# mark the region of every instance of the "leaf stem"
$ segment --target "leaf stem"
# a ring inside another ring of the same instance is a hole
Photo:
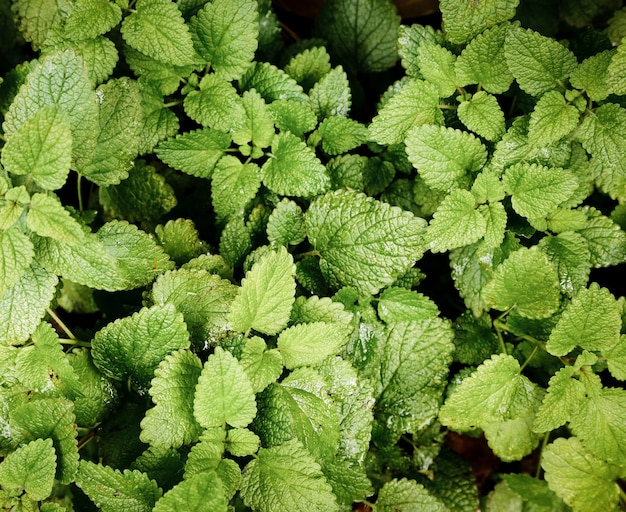
[[[535,478],[539,479],[541,474],[541,461],[543,454],[544,451],[549,441],[550,437],[551,431],[549,431],[545,433],[542,443],[540,451],[539,458],[537,465],[537,468],[535,474]]]
[[[77,442],[77,449],[80,450],[95,438],[95,435],[96,431],[92,429],[84,436]]]
[[[163,107],[166,108],[174,107],[179,105],[183,104],[183,100],[178,100],[176,101],[172,101],[164,104]]]
[[[76,342],[78,341],[71,331],[54,311],[50,308],[46,308],[47,312],[57,324],[66,334],[72,341]]]
[[[538,351],[539,347],[536,343],[531,353],[520,367],[520,373],[521,373]]]
[[[79,211],[83,213],[83,202],[81,190],[82,174],[79,173],[77,179],[77,191],[78,197]]]
[[[313,250],[295,255],[295,258],[298,260],[304,259],[305,257],[314,256],[320,256],[320,254],[318,250]]]
[[[91,343],[89,342],[82,341],[78,340],[64,339],[60,339],[61,344],[66,345],[70,345],[74,346],[81,347],[91,348]]]

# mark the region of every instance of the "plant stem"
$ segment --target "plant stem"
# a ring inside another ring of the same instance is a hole
[[[71,331],[64,323],[60,318],[52,309],[48,308],[45,308],[47,312],[72,341],[77,342],[77,338],[75,337]]]
[[[315,256],[320,256],[320,255],[319,251],[315,250],[310,250],[312,251],[309,251],[302,253],[296,255],[296,259],[299,260],[306,258],[304,257]]]
[[[544,451],[549,441],[551,431],[549,431],[545,433],[542,443],[540,451],[539,459],[535,475],[535,478],[539,478],[541,474],[541,461],[543,454]]]
[[[536,343],[531,353],[521,366],[520,369],[520,373],[521,373],[538,351],[539,347]]]
[[[82,174],[79,173],[77,179],[77,189],[78,197],[79,211],[83,213],[83,201],[82,197],[81,188]]]

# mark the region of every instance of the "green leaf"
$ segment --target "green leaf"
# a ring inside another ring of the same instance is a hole
[[[57,461],[55,478],[63,484],[69,484],[74,480],[79,463],[79,458],[76,440],[77,433],[72,403],[64,399],[58,398],[46,398],[23,403],[14,410],[11,416],[11,425],[19,434],[20,442],[25,443],[37,439],[52,439],[56,453]]]
[[[412,266],[415,260],[420,257],[424,249],[423,238],[424,220],[415,217],[410,213],[355,192],[347,191],[337,191],[318,198],[312,203],[306,214],[307,231],[309,239],[321,257],[320,265],[324,272],[333,276],[342,284],[356,288],[361,295],[377,293],[379,289],[392,283],[395,278]]]
[[[231,143],[231,136],[221,131],[207,128],[184,133],[162,142],[156,147],[155,152],[159,158],[168,165],[193,176],[204,178],[210,178],[217,163]]]
[[[426,81],[435,85],[441,98],[446,98],[454,94],[457,89],[457,81],[455,70],[455,66],[456,56],[449,50],[438,44],[421,44],[417,50],[417,64],[421,73]]]
[[[395,287],[391,287],[384,290],[379,299],[377,311],[379,316],[385,323],[390,324],[398,322],[415,321],[422,321],[439,316],[439,310],[436,304],[430,299],[421,293],[416,292],[403,288]]]
[[[257,457],[244,468],[241,489],[241,495],[246,505],[261,512],[291,512],[295,510],[306,510],[310,512],[331,512],[339,510],[335,497],[319,466],[299,441],[293,440],[271,448],[261,448]]]
[[[216,0],[205,5],[190,22],[191,35],[196,51],[217,74],[229,80],[240,78],[250,65],[257,48],[258,28],[259,30],[257,2],[250,0],[234,3],[230,0]]]
[[[520,27],[510,27],[507,33],[504,50],[508,66],[523,91],[534,96],[539,96],[555,88],[559,82],[567,79],[577,66],[577,60],[573,53],[556,40],[529,29],[524,29]]]
[[[118,185],[105,186],[98,189],[100,204],[111,217],[124,219],[130,222],[155,222],[170,211],[178,204],[174,191],[161,174],[157,173],[154,167],[147,165],[141,160],[136,162],[134,166],[129,172],[129,176]]]
[[[588,288],[583,288],[572,300],[563,313],[556,326],[550,335],[546,348],[551,354],[559,356],[565,355],[578,346],[589,351],[604,351],[614,346],[619,342],[622,323],[622,307],[607,288],[600,288],[595,282]]]
[[[591,264],[591,257],[588,245],[585,239],[578,233],[566,231],[555,236],[547,236],[542,239],[538,245],[541,250],[547,254],[557,270],[561,291],[569,296],[573,295],[585,287],[589,279]]]
[[[176,512],[182,510],[209,510],[216,512],[225,512],[228,510],[224,487],[216,472],[212,471],[198,474],[184,480],[163,495],[156,503],[154,508],[154,512]]]
[[[285,66],[284,71],[307,91],[325,75],[331,70],[330,57],[326,49],[322,45],[317,47],[309,48],[299,53],[290,59],[289,63]]]
[[[345,116],[349,113],[351,102],[351,93],[346,73],[341,66],[337,66],[321,78],[312,88],[309,93],[309,103],[319,120],[325,119],[331,116]]]
[[[485,170],[477,175],[471,188],[471,192],[475,197],[477,202],[482,204],[488,202],[492,204],[503,200],[505,196],[505,190],[498,174]]]
[[[328,481],[331,485],[338,502],[344,505],[350,505],[354,502],[364,501],[368,496],[373,494],[372,484],[366,474],[364,467],[355,464],[348,460],[334,459],[332,461],[324,462],[323,471]]]
[[[57,276],[43,269],[37,262],[33,262],[23,273],[21,277],[0,297],[0,339],[4,345],[24,343],[40,322],[51,302],[54,296],[58,280]]]
[[[290,369],[302,366],[312,366],[318,364],[328,357],[337,354],[348,340],[342,331],[333,323],[319,322],[304,324],[298,324],[288,328],[281,332],[277,341],[277,346],[282,355],[285,366]]]
[[[292,100],[276,100],[268,107],[277,127],[282,131],[289,131],[298,137],[302,137],[304,133],[308,132],[314,129],[317,124],[317,119],[315,114],[311,108],[306,104]]]
[[[16,285],[25,273],[31,264],[34,256],[33,244],[26,235],[16,228],[12,228],[5,230],[0,230],[0,298],[13,286]]]
[[[7,455],[0,464],[0,484],[5,491],[12,491],[21,494],[23,490],[30,500],[41,501],[51,496],[56,470],[56,455],[53,445],[52,439],[36,439]]]
[[[530,119],[528,135],[529,142],[534,145],[545,146],[557,141],[567,135],[578,125],[579,115],[579,111],[575,106],[567,104],[565,99],[561,93],[557,91],[548,91],[540,98],[531,114]]]
[[[221,158],[213,170],[211,192],[212,203],[218,218],[225,219],[234,216],[243,216],[246,207],[254,198],[261,185],[261,174],[259,166],[253,162],[243,163],[236,157],[229,154]]]
[[[426,510],[430,512],[448,512],[449,510],[439,499],[434,496],[422,485],[414,481],[403,478],[402,480],[394,479],[385,483],[379,492],[376,502],[376,510],[382,512],[395,512],[400,510],[403,512],[420,512]]]
[[[590,253],[592,268],[607,267],[620,264],[625,261],[626,249],[626,233],[621,229],[619,225],[593,208],[586,207],[582,210],[589,216],[585,226],[577,231],[587,242]]]
[[[184,98],[184,110],[189,117],[203,126],[226,132],[239,129],[245,122],[246,114],[241,97],[237,93],[233,85],[215,73],[204,75],[199,84],[199,90],[192,91]]]
[[[167,355],[176,350],[190,347],[189,335],[181,313],[177,312],[172,304],[161,306],[156,305],[150,308],[144,308],[131,316],[122,318],[110,323],[96,333],[92,342],[92,353],[96,366],[107,376],[116,380],[129,379],[139,390],[147,390],[154,375],[154,371]]]
[[[243,457],[255,454],[258,450],[260,445],[260,440],[258,436],[250,430],[243,428],[236,428],[228,431],[226,441],[226,449],[233,455],[237,457]]]
[[[306,237],[306,231],[303,212],[300,206],[296,203],[284,197],[276,206],[269,217],[267,225],[267,233],[270,244],[287,246],[300,244]]]
[[[257,408],[253,391],[244,369],[237,359],[228,352],[218,346],[205,363],[198,381],[194,403],[194,414],[199,424],[206,428],[221,426],[225,423],[234,427],[244,428],[254,419],[257,412]]]
[[[63,206],[60,200],[55,196],[42,193],[36,193],[31,198],[28,212],[26,216],[26,223],[29,228],[40,236],[50,237],[62,243],[72,245],[80,244],[84,238],[84,233],[81,226],[70,214]]]
[[[241,217],[232,217],[222,231],[219,244],[219,251],[227,264],[233,267],[241,264],[246,256],[252,249],[251,231],[246,225]]]
[[[520,363],[512,356],[503,354],[493,355],[482,364],[469,376],[463,379],[446,400],[439,413],[439,418],[443,425],[447,426],[454,430],[466,431],[476,428],[483,428],[489,425],[517,418],[526,411],[536,405],[536,385],[520,373]]]
[[[207,338],[212,328],[217,327],[223,327],[227,325],[227,316],[238,289],[230,281],[223,279],[219,276],[204,270],[179,269],[160,275],[157,279],[152,289],[152,299],[155,304],[162,306],[168,303],[173,304],[177,310],[183,314],[185,322],[190,333],[192,341],[200,342]]]
[[[610,465],[588,452],[577,437],[567,439],[561,438],[557,439],[543,450],[541,464],[545,472],[545,477],[550,488],[562,498],[564,502],[573,508],[574,512],[602,512],[615,509],[620,497],[620,488],[615,480],[618,476],[618,468]]]
[[[346,310],[344,306],[341,302],[334,302],[330,297],[319,297],[314,295],[310,297],[301,296],[297,298],[292,309],[290,323],[332,322],[345,328],[349,331],[353,330],[351,326],[354,316],[351,312]]]
[[[322,193],[328,189],[330,184],[330,179],[324,166],[317,157],[312,149],[303,142],[296,136],[288,132],[282,132],[274,137],[272,144],[272,151],[270,157],[262,166],[262,179],[264,184],[276,194],[303,197],[314,196]]]
[[[268,350],[265,342],[261,337],[254,336],[247,341],[243,349],[240,361],[255,393],[261,392],[270,384],[278,379],[283,370],[283,360],[280,352],[276,349],[272,349]]]
[[[133,159],[137,156],[139,148],[139,137],[142,128],[143,120],[140,91],[138,83],[128,78],[114,79],[99,87],[96,92],[99,106],[99,129],[95,134],[96,146],[86,165],[80,167],[81,173],[88,179],[101,186],[116,184],[128,177],[128,171],[133,167]]]
[[[422,125],[414,128],[409,131],[406,138],[407,155],[413,166],[419,169],[421,177],[429,187],[439,190],[448,191],[452,188],[458,187],[458,182],[470,171],[478,171],[486,162],[487,152],[480,140],[470,133],[442,126],[428,125]]]
[[[503,183],[507,192],[512,195],[512,206],[517,213],[528,218],[543,218],[555,210],[559,204],[567,200],[577,190],[578,182],[575,176],[567,170],[559,168],[551,168],[536,164],[519,163],[508,168],[503,177]]]
[[[505,122],[504,115],[495,96],[491,95],[484,91],[478,91],[469,100],[460,102],[457,110],[457,114],[462,123],[469,129],[489,141],[496,141],[500,139],[505,131]]]
[[[22,1],[15,3],[16,25],[22,33],[27,41],[32,43],[34,49],[39,50],[47,43],[50,44],[58,41],[61,30],[62,18],[60,10],[57,5],[38,1],[34,1],[26,2]]]
[[[423,78],[420,69],[418,61],[418,51],[421,45],[426,44],[442,45],[445,41],[443,34],[440,30],[434,30],[433,27],[416,24],[410,25],[400,25],[398,32],[398,52],[401,59],[402,67],[406,70],[406,74],[411,77],[418,78]]]
[[[602,73],[602,77],[606,76],[607,81],[610,87],[608,92],[612,92],[613,94],[622,95],[626,94],[626,86],[623,79],[626,66],[626,45],[623,40],[622,42],[617,48],[617,52],[612,56],[606,73]],[[602,93],[604,93],[606,89],[601,89]],[[605,68],[600,68],[604,71],[605,71]],[[605,99],[601,97],[600,99]]]
[[[486,224],[484,239],[486,244],[491,247],[497,247],[503,242],[508,218],[504,205],[500,202],[494,202],[487,205],[483,205],[479,206],[479,211],[485,220]]]
[[[396,63],[397,57],[396,41],[400,19],[394,6],[386,0],[331,0],[324,3],[316,20],[316,30],[328,43],[328,51],[348,70],[354,72],[381,72],[391,67]]]
[[[591,100],[596,101],[601,101],[607,98],[611,91],[610,85],[611,79],[610,65],[612,57],[615,55],[615,51],[607,50],[590,57],[581,62],[578,66],[572,73],[570,79],[571,85],[576,88],[584,90]]]
[[[585,398],[585,389],[583,384],[579,380],[572,378],[576,372],[575,366],[569,366],[561,369],[551,377],[548,386],[547,393],[542,403],[537,412],[533,426],[534,431],[539,432],[545,432],[559,428],[571,419],[572,415],[576,413],[580,403],[584,402]]]
[[[488,315],[474,316],[471,310],[466,310],[461,316],[456,319],[453,326],[455,335],[453,340],[456,347],[453,359],[457,362],[468,365],[478,365],[497,351],[498,339],[496,335],[492,330],[492,323],[491,319]]]
[[[135,470],[125,470],[123,473],[110,467],[94,463],[86,460],[82,460],[76,478],[76,484],[93,502],[102,512],[116,512],[122,509],[134,512],[150,512],[163,493],[154,480],[150,480],[146,474]]]
[[[368,138],[367,128],[360,123],[349,118],[332,116],[325,119],[320,125],[316,133],[321,137],[323,151],[329,155],[336,155],[347,152],[365,143]]]
[[[177,134],[179,130],[179,121],[175,113],[166,107],[163,96],[159,91],[145,83],[142,83],[141,94],[141,103],[144,116],[142,129],[140,135],[139,154],[152,153],[156,145],[167,138]]]
[[[448,323],[437,317],[416,322],[402,322],[389,325],[377,348],[380,353],[366,370],[366,374],[374,379],[375,394],[378,398],[375,407],[375,427],[382,431],[394,444],[404,432],[416,433],[436,417],[454,349],[452,329]]]
[[[485,219],[476,206],[474,195],[467,190],[457,189],[451,192],[440,204],[432,219],[427,232],[427,238],[430,250],[434,252],[442,252],[476,242],[485,235],[487,224]]]
[[[479,34],[467,44],[457,59],[455,69],[459,85],[480,84],[488,93],[499,94],[506,92],[509,88],[514,78],[508,66],[504,51],[504,47],[509,24],[502,24],[493,27]]]
[[[246,113],[246,117],[243,126],[233,134],[233,140],[236,144],[243,145],[250,143],[257,148],[265,148],[271,145],[275,132],[273,118],[267,105],[261,96],[254,90],[243,92],[242,99],[244,108]]]
[[[21,186],[9,188],[4,195],[4,203],[2,207],[0,207],[0,229],[7,229],[13,226],[21,216],[24,210],[24,208],[30,201],[30,196],[25,186],[21,185]]]
[[[247,91],[254,89],[262,96],[268,105],[277,100],[293,100],[302,103],[306,103],[309,99],[304,93],[302,87],[292,78],[282,70],[267,62],[255,62],[246,72],[240,80],[239,85],[240,90]]]
[[[556,270],[545,254],[537,250],[523,248],[514,252],[500,265],[496,268],[493,278],[485,287],[484,294],[487,301],[497,310],[504,311],[514,307],[520,315],[526,318],[537,319],[548,318],[557,311],[560,303],[560,296],[558,280]]]
[[[603,355],[606,357],[609,371],[616,378],[620,380],[626,380],[626,335],[622,334],[620,338],[620,342],[613,347],[603,352]]]
[[[154,87],[160,94],[165,95],[173,94],[178,88],[182,79],[189,76],[192,72],[194,67],[190,65],[182,66],[177,66],[167,62],[162,62],[152,57],[134,49],[130,46],[124,45],[124,54],[125,58],[133,72],[144,82],[151,87]]]
[[[54,107],[44,107],[39,110],[18,129],[8,140],[2,151],[2,163],[6,171],[15,175],[23,175],[30,174],[35,182],[42,187],[53,190],[60,188],[64,185],[70,170],[72,150],[72,136],[69,122],[67,116],[61,111]]]
[[[546,481],[537,479],[525,474],[507,474],[502,476],[508,488],[524,499],[528,506],[548,507],[553,510],[562,510],[563,504],[561,500],[550,490]]]
[[[196,385],[202,369],[202,364],[199,358],[189,350],[178,350],[167,356],[159,365],[154,374],[149,392],[155,406],[147,411],[145,416],[141,423],[141,440],[153,446],[178,448],[196,441],[200,435],[201,429],[193,414],[193,401]]]
[[[427,124],[432,124],[439,120],[441,113],[439,106],[439,97],[436,87],[431,83],[417,79],[413,79],[405,83],[399,91],[387,102],[380,109],[369,127],[370,138],[380,144],[393,144],[402,142],[408,132],[412,127]]]
[[[122,35],[127,44],[146,55],[160,62],[181,66],[192,64],[197,58],[194,49],[191,36],[182,16],[175,3],[170,0],[138,0],[132,13],[124,18],[121,28]]]
[[[442,0],[440,8],[442,13],[444,30],[450,42],[460,44],[467,42],[474,37],[489,28],[511,19],[515,14],[519,0],[487,0],[477,3],[459,3],[452,0]]]

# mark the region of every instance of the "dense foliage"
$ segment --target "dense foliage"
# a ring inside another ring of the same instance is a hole
[[[607,512],[626,506],[620,483],[626,476],[626,306],[619,280],[626,257],[626,14],[618,0],[543,3],[527,0],[441,0],[441,23],[403,23],[390,0],[326,0],[318,17],[297,41],[266,0],[0,0],[0,117],[0,505],[3,510],[51,512],[100,509],[106,512],[195,510],[281,512],[368,509],[378,512],[507,510]],[[459,440],[488,446],[497,460],[477,486],[476,460],[457,449]]]

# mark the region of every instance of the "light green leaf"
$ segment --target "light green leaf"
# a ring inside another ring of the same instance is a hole
[[[351,325],[353,318],[353,313],[345,309],[344,305],[340,302],[334,302],[330,297],[319,297],[314,295],[309,297],[300,296],[296,300],[292,309],[290,323],[332,322],[345,328],[350,332],[352,329]]]
[[[441,98],[446,98],[454,94],[457,89],[457,81],[455,70],[455,66],[456,56],[449,50],[437,44],[421,44],[417,50],[417,64],[421,73],[426,81],[435,85]]]
[[[249,0],[234,3],[230,0],[215,0],[203,6],[190,21],[191,35],[196,51],[217,74],[229,80],[240,78],[250,65],[256,51],[259,26],[257,2]]]
[[[394,65],[397,59],[396,39],[400,20],[395,8],[391,3],[385,0],[329,0],[323,4],[316,20],[316,30],[328,43],[328,51],[348,70],[354,72],[378,72],[386,70]]]
[[[457,189],[451,192],[441,203],[435,213],[427,231],[428,246],[432,252],[442,252],[476,242],[485,235],[487,223],[481,212],[477,209],[474,195],[467,190]]]
[[[76,478],[76,484],[94,503],[103,512],[116,512],[122,509],[131,512],[150,512],[163,493],[155,481],[150,479],[146,474],[135,470],[125,470],[123,473],[108,466],[93,463],[87,460],[82,460]]]
[[[337,191],[318,198],[312,203],[305,215],[309,240],[320,254],[320,266],[324,272],[335,277],[341,284],[355,287],[361,295],[377,293],[380,288],[390,284],[419,258],[424,250],[423,236],[425,221],[415,217],[410,213],[352,191]]]
[[[276,194],[303,197],[314,196],[322,193],[328,189],[330,184],[330,179],[324,166],[317,157],[312,149],[303,142],[296,136],[288,132],[282,132],[274,137],[272,144],[272,152],[269,159],[262,165],[262,179],[264,184]]]
[[[276,349],[272,349],[268,350],[265,341],[258,336],[254,336],[247,341],[243,349],[240,361],[255,393],[261,392],[270,384],[278,379],[283,370],[283,360],[280,352]]]
[[[241,98],[231,83],[214,73],[204,75],[199,84],[199,90],[192,91],[184,98],[184,110],[189,117],[203,126],[227,132],[241,128],[246,118],[246,112]]]
[[[619,225],[593,208],[586,207],[582,210],[589,216],[585,226],[577,231],[587,242],[590,253],[592,268],[607,267],[620,264],[626,260],[626,233],[621,229]]]
[[[585,389],[583,384],[579,380],[572,378],[576,372],[576,368],[572,366],[568,366],[561,369],[551,377],[548,386],[547,393],[542,403],[537,412],[533,425],[534,432],[545,432],[556,429],[568,422],[574,414],[578,412],[579,406],[585,399]]]
[[[292,78],[282,70],[267,62],[255,62],[245,73],[239,82],[239,87],[241,91],[248,91],[254,88],[262,97],[269,104],[276,100],[293,100],[302,103],[307,103],[308,97],[303,91],[302,87]]]
[[[21,1],[14,4],[16,19],[16,24],[25,39],[33,44],[33,49],[40,50],[46,43],[49,45],[59,41],[62,30],[63,13],[56,4],[48,4],[44,1]],[[9,6],[8,16],[11,16]],[[67,8],[67,4],[62,4]]]
[[[626,380],[626,335],[622,334],[620,338],[620,342],[613,347],[603,352],[603,355],[606,357],[609,371],[616,379],[622,380]]]
[[[445,41],[443,34],[440,30],[436,30],[431,26],[426,26],[416,23],[412,25],[400,25],[398,32],[398,52],[401,59],[402,67],[406,70],[406,74],[411,77],[418,78],[423,78],[419,68],[418,59],[418,51],[421,45],[426,44],[442,45]]]
[[[260,449],[257,457],[244,468],[240,493],[246,505],[260,512],[292,512],[296,510],[306,510],[310,512],[330,512],[339,511],[334,495],[319,466],[299,441],[292,440],[275,447]]]
[[[537,319],[548,318],[557,311],[560,303],[560,296],[558,280],[556,270],[545,254],[537,250],[523,248],[514,252],[500,265],[496,268],[493,279],[485,286],[484,293],[487,300],[496,310],[504,311],[514,307],[520,315],[526,318]]]
[[[154,371],[165,357],[176,350],[190,347],[189,335],[181,313],[177,312],[173,305],[167,303],[164,307],[156,305],[150,308],[143,308],[132,316],[121,318],[107,325],[96,333],[92,342],[92,356],[97,367],[107,376],[116,380],[123,380],[129,378],[138,389],[144,391],[150,387],[150,382],[154,376]]]
[[[200,435],[201,429],[193,414],[193,404],[195,388],[202,370],[202,364],[199,358],[189,350],[178,350],[167,356],[159,365],[154,374],[149,392],[155,406],[147,411],[145,416],[141,423],[141,429],[140,440],[153,446],[157,446],[178,448],[196,441]]]
[[[337,66],[319,80],[309,92],[309,104],[316,115],[321,120],[333,116],[345,116],[349,113],[351,102],[351,93],[346,73],[341,66]]]
[[[224,487],[221,480],[215,471],[210,472],[206,472],[200,473],[182,481],[167,492],[157,501],[153,511],[156,512],[177,512],[183,510],[195,511],[196,510],[210,510],[213,512],[227,512],[228,505]]]
[[[240,216],[235,216],[230,219],[222,231],[219,244],[219,252],[229,266],[234,267],[240,265],[246,256],[252,249],[251,231],[246,225]]]
[[[495,96],[491,95],[484,91],[478,91],[469,100],[460,102],[457,110],[457,114],[462,123],[468,128],[480,136],[489,141],[496,141],[500,139],[505,131],[505,122],[504,115]]]
[[[557,91],[549,91],[540,98],[531,114],[530,119],[528,133],[528,138],[530,143],[537,146],[545,146],[557,141],[567,135],[578,125],[579,115],[578,109],[574,106],[566,103],[565,99],[561,93]]]
[[[294,201],[284,198],[276,206],[269,217],[267,225],[267,233],[270,244],[287,246],[300,244],[306,237],[306,231],[303,212],[300,206]]]
[[[177,66],[167,62],[162,62],[131,47],[132,46],[124,45],[124,56],[131,69],[143,82],[159,91],[160,94],[165,95],[173,94],[179,87],[181,79],[188,77],[194,69],[193,65]]]
[[[13,286],[17,284],[30,266],[32,262],[34,255],[33,245],[29,238],[17,228],[12,228],[5,230],[0,230],[0,298]]]
[[[243,163],[236,157],[229,154],[221,158],[213,170],[211,192],[212,203],[219,220],[235,216],[242,216],[246,207],[254,198],[261,184],[261,174],[259,166],[253,162]]]
[[[177,135],[174,139],[169,139],[160,143],[156,148],[155,152],[160,159],[168,165],[193,176],[204,178],[210,178],[217,163],[231,143],[231,136],[221,131],[205,128]]]
[[[160,275],[157,279],[152,289],[152,299],[154,303],[162,306],[168,303],[173,304],[179,312],[183,314],[185,322],[190,333],[192,341],[201,341],[206,339],[211,329],[215,327],[223,327],[227,325],[227,316],[233,300],[237,293],[237,287],[219,276],[204,270],[179,269]]]
[[[583,288],[572,300],[563,313],[556,326],[551,333],[546,348],[551,354],[559,356],[565,355],[578,346],[589,351],[604,351],[614,346],[619,342],[622,323],[622,307],[607,288],[600,288],[595,282],[588,288]]]
[[[557,270],[561,291],[571,296],[585,287],[589,279],[591,264],[591,257],[587,241],[578,233],[566,231],[555,236],[546,236],[538,244],[539,248],[548,255],[553,264]]]
[[[624,79],[626,68],[626,43],[622,40],[621,44],[617,48],[617,52],[612,57],[608,66],[607,72],[600,74],[603,78],[605,75],[610,88],[608,92],[612,92],[613,94],[622,95],[626,94],[626,82]],[[594,100],[604,99],[595,97]],[[606,89],[601,89],[602,93],[604,93]],[[605,71],[603,67],[601,71]]]
[[[81,173],[88,179],[101,186],[116,184],[128,177],[128,171],[133,167],[133,159],[137,156],[139,148],[139,137],[143,123],[143,112],[141,106],[141,97],[138,82],[124,77],[119,79],[114,79],[99,87],[96,92],[99,108],[99,127],[94,138],[96,142],[95,148],[86,165],[78,166]]]
[[[439,418],[442,424],[456,430],[465,431],[517,418],[536,405],[536,385],[520,373],[520,363],[512,356],[503,354],[494,355],[481,365],[469,376],[463,379],[446,400],[439,413]]]
[[[414,167],[418,169],[421,177],[429,187],[439,190],[448,191],[452,188],[458,187],[458,182],[470,171],[478,171],[486,162],[487,152],[480,140],[470,133],[442,126],[428,125],[422,125],[414,128],[409,131],[406,138],[407,155]]]
[[[504,47],[507,31],[510,25],[502,24],[493,27],[477,35],[463,50],[457,59],[455,69],[460,86],[472,84],[478,84],[489,93],[500,94],[508,90],[514,78],[508,66],[504,51]]]
[[[497,173],[486,170],[477,175],[472,185],[471,190],[475,197],[477,202],[482,204],[488,202],[492,203],[502,201],[505,197],[505,192],[504,187]]]
[[[267,105],[261,96],[254,90],[243,92],[242,100],[246,115],[243,127],[236,131],[233,135],[233,140],[236,144],[243,145],[250,143],[257,148],[265,148],[271,145],[275,132],[273,118]]]
[[[437,317],[415,322],[401,322],[388,325],[384,336],[379,342],[377,349],[380,355],[373,360],[365,371],[367,376],[373,379],[377,400],[374,413],[375,427],[393,445],[404,432],[417,433],[435,418],[439,410],[440,401],[454,350],[452,329],[448,323]]]
[[[30,196],[25,186],[21,185],[21,186],[9,188],[4,195],[4,203],[0,209],[0,229],[7,229],[12,227],[16,223],[23,213],[25,207],[30,201]]]
[[[26,216],[26,223],[29,228],[40,236],[50,237],[62,243],[72,245],[80,244],[84,238],[84,233],[81,226],[70,214],[63,206],[60,200],[55,196],[42,193],[36,193],[31,198],[28,212]]]
[[[330,57],[326,49],[322,46],[315,46],[317,47],[308,48],[291,58],[288,64],[285,66],[284,71],[307,91],[325,75],[331,70]]]
[[[2,151],[2,163],[6,171],[15,175],[22,175],[31,174],[35,182],[42,187],[53,190],[60,188],[64,185],[70,170],[72,151],[72,136],[69,122],[66,114],[54,107],[44,107],[39,110],[18,129],[8,140]]]
[[[19,448],[6,456],[0,464],[0,484],[3,490],[17,492],[20,496],[24,491],[28,498],[34,501],[41,501],[51,496],[56,470],[56,455],[52,439],[37,439]]]
[[[512,195],[512,206],[517,213],[528,218],[543,218],[555,210],[559,204],[567,200],[578,188],[578,182],[576,178],[570,171],[559,168],[551,168],[536,164],[520,163],[508,168],[503,177],[503,181],[506,191]]]
[[[314,129],[317,124],[317,119],[315,113],[307,104],[292,100],[277,100],[268,106],[277,127],[283,131],[289,131],[298,137],[302,137],[304,133],[308,132]]]
[[[404,478],[399,480],[395,479],[385,483],[379,492],[376,502],[376,510],[380,512],[395,512],[399,510],[403,512],[422,512],[426,510],[430,512],[449,512],[449,510],[439,499],[434,496],[422,485],[414,481]]]
[[[452,43],[461,44],[468,41],[488,28],[511,19],[515,14],[519,0],[488,0],[477,3],[459,3],[452,0],[442,0],[440,7],[443,18],[443,27],[447,37]]]
[[[338,502],[344,505],[351,506],[353,502],[363,501],[369,496],[373,494],[372,484],[366,474],[365,467],[354,463],[348,460],[335,458],[331,461],[324,461],[323,472],[325,476],[330,484]]]
[[[398,322],[417,321],[422,321],[439,316],[439,310],[436,304],[430,299],[421,293],[416,292],[403,288],[395,287],[391,287],[384,290],[379,298],[377,311],[379,316],[385,323],[390,324]]]
[[[476,317],[471,310],[466,310],[463,314],[456,319],[453,326],[455,335],[453,340],[456,347],[454,355],[454,361],[467,365],[472,365],[477,366],[497,351],[498,339],[495,333],[492,329],[492,322],[490,317],[486,314]]]
[[[236,428],[228,431],[226,441],[226,449],[233,455],[237,457],[243,457],[255,454],[258,450],[260,445],[260,440],[258,436],[250,430],[243,428]]]
[[[556,88],[559,82],[568,78],[577,65],[577,61],[575,55],[563,45],[554,39],[540,34],[530,29],[524,29],[520,27],[511,27],[507,32],[504,50],[508,66],[522,90],[531,95],[537,96]]]
[[[502,475],[504,481],[508,489],[512,491],[524,500],[528,508],[534,506],[540,509],[545,508],[556,511],[563,510],[565,506],[562,501],[555,493],[550,490],[546,481],[534,478],[527,474],[522,473],[518,474],[513,473]]]
[[[620,488],[616,481],[618,474],[617,468],[608,464],[587,451],[578,438],[574,437],[567,439],[559,438],[549,445],[543,451],[541,462],[549,487],[562,498],[564,502],[573,508],[574,512],[602,512],[615,509],[620,497]]]
[[[141,155],[153,152],[156,145],[169,137],[175,136],[179,130],[179,122],[178,118],[174,112],[165,106],[163,95],[156,89],[150,86],[146,83],[142,83],[141,94],[141,103],[144,115],[143,122],[143,126],[140,135],[139,153]]]
[[[610,65],[612,57],[616,54],[614,50],[606,50],[583,60],[572,73],[570,79],[571,85],[576,88],[584,90],[591,100],[597,101],[601,101],[607,98],[611,91],[610,85],[611,79]]]
[[[439,106],[439,97],[436,87],[428,82],[417,79],[413,79],[405,83],[399,91],[386,103],[381,108],[369,127],[370,138],[380,144],[393,144],[402,142],[408,132],[412,127],[427,124],[432,124],[439,120],[441,113]]]
[[[368,138],[367,128],[360,123],[352,119],[341,117],[332,116],[326,118],[320,125],[316,133],[321,137],[322,149],[328,155],[336,155],[345,153],[365,143]]]
[[[173,189],[161,174],[157,173],[153,166],[145,165],[145,161],[139,160],[129,172],[129,176],[118,185],[113,185],[99,188],[99,197],[100,203],[107,213],[112,217],[126,220],[130,222],[155,222],[174,208],[178,203]]]
[[[58,279],[56,275],[43,269],[37,262],[33,262],[22,275],[0,298],[0,339],[3,344],[19,344],[25,342],[40,322],[51,302],[54,296]]]
[[[108,0],[81,0],[81,2],[73,2],[69,16],[65,21],[64,32],[64,36],[72,40],[82,40],[91,39],[106,33],[115,27],[122,20],[122,12],[118,4],[109,2]]]
[[[176,4],[170,0],[138,0],[132,13],[124,18],[121,28],[122,35],[127,44],[148,56],[161,62],[181,66],[192,64],[197,58],[188,28]]]
[[[504,205],[500,202],[493,202],[487,205],[480,205],[479,210],[486,223],[484,238],[486,244],[491,247],[497,247],[501,245],[504,239],[508,217]]]
[[[348,340],[344,332],[332,323],[318,322],[303,324],[298,324],[288,328],[281,332],[277,341],[278,348],[281,353],[285,365],[289,370],[301,366],[312,366],[320,363],[329,356],[336,355]]]
[[[194,402],[194,414],[199,424],[206,428],[221,426],[225,423],[234,427],[246,427],[254,418],[257,412],[257,408],[254,393],[243,367],[235,357],[218,346],[205,363],[198,381]]]

